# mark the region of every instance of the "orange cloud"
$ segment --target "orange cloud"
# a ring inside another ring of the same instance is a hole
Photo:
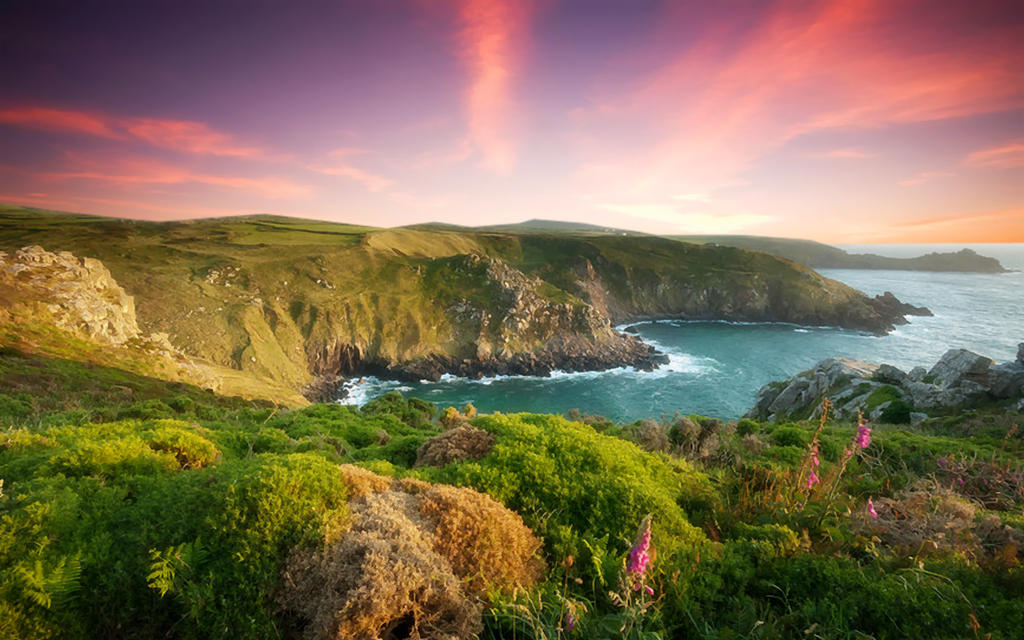
[[[975,151],[969,154],[964,160],[965,165],[977,167],[1004,168],[1013,168],[1024,167],[1024,139],[1019,139],[999,145]]]
[[[349,156],[366,153],[364,149],[342,148],[334,151],[329,154],[332,158],[338,158],[330,164],[312,164],[306,165],[307,170],[326,175],[345,177],[360,183],[363,187],[372,192],[384,191],[394,184],[394,180],[374,174],[360,168],[345,160]]]
[[[522,45],[528,12],[526,4],[517,0],[464,0],[459,15],[461,26],[458,36],[461,60],[470,71],[471,81],[466,97],[470,136],[473,144],[482,157],[482,166],[497,173],[508,174],[516,164],[514,109],[512,102],[512,84],[520,62]]]
[[[187,153],[245,157],[252,157],[262,155],[264,151],[257,147],[240,145],[231,136],[214,130],[204,123],[199,122],[163,119],[140,118],[122,120],[121,124],[128,133],[135,137],[155,146]]]
[[[929,21],[928,7],[880,0],[854,0],[830,3],[786,3],[772,6],[756,25],[739,32],[731,15],[665,62],[640,76],[631,90],[622,91],[620,83],[612,83],[614,89],[577,117],[585,131],[635,131],[628,145],[602,146],[600,135],[579,135],[589,143],[589,167],[606,165],[607,171],[581,171],[582,189],[597,185],[609,190],[628,190],[639,195],[666,195],[680,190],[706,192],[729,184],[766,155],[799,136],[828,129],[853,129],[952,118],[1024,107],[1024,92],[1019,69],[1019,30],[1011,26],[960,33],[941,20]],[[665,33],[683,28],[689,12],[669,3],[671,13],[663,20]],[[656,50],[633,60],[665,59],[664,52]],[[892,26],[908,23],[906,35]],[[957,38],[957,46],[945,46],[950,38]],[[665,38],[651,38],[652,42],[665,43]]]
[[[68,154],[72,161],[82,166],[77,170],[39,174],[40,178],[59,181],[74,180],[86,180],[118,185],[178,185],[192,183],[203,184],[248,192],[270,198],[286,198],[305,197],[311,194],[310,188],[287,179],[273,176],[255,178],[205,173],[144,158],[127,158],[107,160],[102,163],[84,159],[76,154]]]
[[[113,129],[108,118],[79,111],[42,107],[21,107],[0,110],[0,124],[5,124],[40,130],[73,132],[114,139],[123,137]]]
[[[245,157],[254,157],[264,155],[264,151],[258,147],[240,144],[231,135],[216,131],[202,122],[167,119],[122,117],[74,110],[44,107],[22,107],[0,110],[0,123],[34,129],[53,131],[68,131],[119,140],[134,139],[158,147],[191,154]]]

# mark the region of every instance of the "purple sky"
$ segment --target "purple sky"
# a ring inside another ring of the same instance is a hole
[[[440,0],[351,2],[67,2],[8,0],[0,10],[0,202],[149,219],[166,219],[265,212],[386,226],[432,221],[477,225],[544,217],[671,233],[737,233],[805,237],[832,242],[1024,242],[1024,18],[1017,2],[862,1],[751,2],[531,1]]]

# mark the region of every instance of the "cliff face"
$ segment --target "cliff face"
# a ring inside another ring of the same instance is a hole
[[[539,278],[526,275],[498,258],[475,255],[460,255],[432,260],[419,271],[421,287],[432,308],[441,314],[434,331],[438,344],[420,343],[426,352],[405,358],[393,356],[381,347],[388,342],[410,342],[407,336],[374,335],[371,340],[345,344],[340,334],[334,343],[322,343],[310,353],[318,376],[376,373],[414,380],[425,379],[436,380],[446,373],[471,377],[487,375],[545,375],[554,370],[595,370],[628,365],[649,370],[664,360],[637,338],[613,330],[608,316],[583,301],[563,293],[552,299],[551,287]]]
[[[38,246],[28,246],[9,254],[0,252],[0,288],[3,292],[6,314],[31,312],[48,314],[55,326],[101,343],[120,345],[141,335],[137,325],[134,301],[115,281],[100,261],[90,258],[79,258],[68,252],[51,253]]]
[[[786,322],[819,326],[837,326],[881,334],[906,321],[904,314],[931,314],[927,309],[903,305],[891,293],[872,299],[846,285],[826,278],[806,268],[768,255],[726,247],[700,247],[651,238],[638,238],[631,241],[648,245],[651,250],[664,252],[666,259],[637,264],[608,258],[622,241],[616,238],[607,240],[594,239],[592,243],[605,250],[590,257],[584,255],[565,267],[573,276],[568,283],[568,289],[610,317],[615,324],[653,318],[713,319]]]
[[[128,295],[99,260],[79,257],[65,251],[54,253],[33,245],[8,253],[0,252],[0,344],[10,344],[20,349],[121,368],[136,373],[163,379],[184,382],[233,395],[279,399],[291,404],[302,403],[302,398],[296,394],[256,380],[235,380],[234,372],[194,360],[172,345],[165,333],[145,334],[138,326],[133,296]]]
[[[406,229],[378,230],[264,216],[182,223],[156,223],[80,218],[38,220],[40,212],[0,213],[0,249],[28,237],[54,250],[68,249],[97,258],[132,295],[138,310],[137,326],[105,316],[85,325],[120,338],[138,333],[165,333],[187,356],[240,372],[239,379],[268,381],[318,397],[331,392],[340,376],[374,374],[433,379],[442,375],[545,374],[554,369],[589,370],[623,366],[654,368],[660,358],[635,337],[615,332],[614,324],[650,318],[756,320],[839,326],[880,333],[903,321],[902,308],[874,301],[852,289],[783,259],[728,247],[703,247],[655,237],[517,235]],[[130,298],[108,288],[106,295],[129,317]]]

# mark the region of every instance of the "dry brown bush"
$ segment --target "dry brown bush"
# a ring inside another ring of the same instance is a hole
[[[450,561],[455,572],[471,593],[482,597],[489,589],[498,589],[509,593],[516,587],[527,588],[539,582],[543,576],[544,566],[539,553],[541,543],[518,516],[488,496],[474,491],[443,485],[433,485],[423,494],[420,506],[421,514],[435,521],[435,551]]]
[[[414,466],[444,466],[453,462],[483,459],[492,449],[496,439],[494,435],[486,431],[464,424],[436,436],[428,440],[421,445],[417,453],[417,459]]]
[[[925,481],[899,493],[895,498],[879,498],[873,502],[878,515],[875,519],[862,512],[855,515],[855,528],[878,537],[884,544],[908,555],[920,556],[938,553],[958,553],[979,561],[997,554],[1008,558],[1015,564],[1017,552],[1024,538],[1020,532],[1004,524],[998,516],[992,514],[976,522],[977,505],[953,491],[932,482]]]
[[[372,493],[384,491],[391,486],[394,479],[377,474],[358,466],[349,464],[342,464],[339,468],[348,490],[348,496],[350,500],[366,496]]]
[[[288,563],[277,600],[283,609],[305,622],[304,637],[317,639],[396,640],[400,638],[440,640],[471,637],[481,631],[482,595],[491,589],[506,591],[535,585],[544,572],[539,553],[540,543],[519,517],[489,497],[469,489],[435,485],[413,479],[393,480],[347,464],[342,470],[350,486],[352,525],[348,533],[324,550],[295,553]]]
[[[648,452],[667,452],[671,445],[668,434],[668,427],[650,419],[644,419],[635,424],[628,425],[624,430],[627,437]]]

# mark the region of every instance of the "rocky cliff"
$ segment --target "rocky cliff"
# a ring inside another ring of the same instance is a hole
[[[767,254],[726,247],[704,247],[656,237],[519,235],[441,230],[377,229],[264,216],[168,223],[70,217],[31,211],[0,212],[0,249],[30,239],[56,251],[69,249],[98,259],[135,299],[141,333],[163,333],[190,357],[237,371],[243,378],[268,381],[318,397],[332,392],[340,377],[370,374],[435,379],[441,375],[545,374],[554,369],[586,370],[625,366],[653,368],[661,358],[636,338],[615,331],[612,326],[629,321],[663,318],[769,321],[838,326],[883,334],[909,312],[890,296],[877,300],[793,263]]]
[[[9,254],[0,252],[0,288],[3,304],[0,308],[0,313],[9,318],[18,313],[26,313],[31,306],[34,312],[48,314],[54,325],[100,343],[119,345],[141,336],[137,325],[134,301],[115,281],[100,261],[90,258],[79,258],[68,252],[51,253],[38,246],[28,246]]]
[[[20,349],[116,366],[159,378],[190,383],[201,387],[252,397],[277,397],[294,401],[297,397],[280,390],[271,391],[256,380],[245,384],[255,392],[249,393],[226,381],[234,373],[194,360],[173,346],[165,333],[144,333],[138,326],[133,296],[128,295],[99,260],[78,257],[68,251],[50,252],[35,244],[9,253],[0,252],[0,335],[0,344],[8,344]]]
[[[799,419],[818,416],[823,397],[831,399],[836,417],[853,418],[859,411],[873,421],[900,423],[918,422],[930,416],[993,404],[1013,410],[1024,410],[1024,343],[1020,343],[1016,361],[997,364],[988,358],[964,349],[950,349],[929,370],[918,366],[907,373],[889,364],[878,364],[839,358],[831,358],[820,362],[813,368],[786,381],[771,383],[761,388],[747,417],[770,420]]]

